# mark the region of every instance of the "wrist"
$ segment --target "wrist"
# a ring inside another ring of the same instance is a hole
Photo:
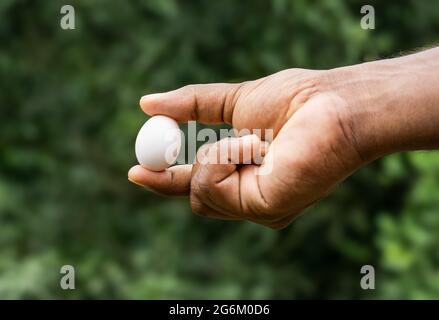
[[[430,149],[439,147],[439,48],[412,55],[394,59],[384,60],[347,67],[332,70],[337,84],[335,90],[345,101],[348,109],[348,120],[357,148],[367,162],[387,154],[401,151],[423,149]]]

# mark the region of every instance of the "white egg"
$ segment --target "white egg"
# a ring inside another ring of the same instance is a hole
[[[180,151],[181,145],[181,139],[182,135],[177,122],[166,116],[158,115],[150,118],[141,128],[137,136],[135,144],[135,151],[137,159],[140,165],[147,169],[154,171],[162,171],[171,166],[176,160]]]

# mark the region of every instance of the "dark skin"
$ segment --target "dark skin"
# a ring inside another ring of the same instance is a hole
[[[227,123],[238,129],[273,129],[274,139],[269,146],[264,141],[264,136],[251,136],[222,140],[198,152],[197,161],[192,165],[178,165],[161,172],[151,172],[139,166],[131,168],[128,175],[130,181],[166,195],[188,195],[194,213],[214,218],[232,220],[249,220],[276,229],[285,227],[308,206],[327,195],[336,186],[359,168],[384,155],[405,150],[434,149],[439,147],[439,49],[436,48],[408,56],[347,67],[321,71],[298,69],[288,69],[260,79],[237,84],[211,84],[191,85],[171,92],[144,96],[140,102],[142,110],[149,115],[163,114],[182,122],[194,120],[207,124]],[[228,164],[199,164],[204,157],[217,158],[221,144],[242,154],[247,150],[262,150],[265,158],[261,166],[253,164],[239,165],[232,161]],[[258,174],[269,166],[268,174]]]

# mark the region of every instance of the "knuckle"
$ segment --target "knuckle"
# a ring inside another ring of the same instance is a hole
[[[180,88],[181,91],[186,95],[193,97],[195,100],[196,103],[197,101],[197,93],[200,86],[200,85],[193,84],[189,84]]]
[[[268,208],[258,208],[258,210],[251,210],[254,212],[252,212],[255,219],[257,219],[257,220],[269,223],[276,221],[280,217],[275,213],[271,210],[271,208],[266,207]]]
[[[181,91],[189,93],[193,93],[195,90],[195,85],[193,84],[189,84],[187,85],[186,85],[180,88]]]
[[[191,195],[190,199],[190,203],[191,209],[195,214],[199,215],[204,216],[205,214],[203,209],[204,207],[201,201],[196,197]]]
[[[259,213],[259,214],[257,218],[257,222],[273,229],[279,230],[284,228],[290,224],[300,213],[300,211],[296,211],[290,212],[288,214],[269,211],[271,212],[267,212]]]
[[[211,192],[212,192],[213,185],[205,178],[205,174],[202,172],[204,171],[201,167],[200,169],[196,176],[192,181],[191,186],[191,194],[199,198],[200,199],[205,199],[209,197]]]

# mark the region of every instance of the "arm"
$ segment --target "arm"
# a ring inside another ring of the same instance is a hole
[[[439,148],[439,47],[405,57],[322,71],[295,69],[285,70],[263,78],[238,84],[223,84],[191,85],[168,93],[149,95],[142,98],[140,103],[143,110],[150,115],[165,114],[181,122],[195,120],[205,123],[227,122],[237,129],[273,129],[274,139],[268,148],[262,165],[204,164],[197,162],[193,165],[174,166],[163,172],[151,172],[137,165],[129,171],[129,180],[166,195],[188,195],[194,212],[214,218],[238,220],[248,220],[278,229],[286,226],[304,209],[327,194],[338,184],[360,167],[384,155],[405,150]],[[214,144],[197,156],[215,158],[220,146],[225,144],[240,151],[262,147],[261,140],[247,138],[228,139]]]
[[[422,149],[433,149],[439,147],[439,47],[418,53],[393,59],[383,60],[340,69],[335,71],[344,81],[339,81],[340,91],[347,99],[352,111],[352,121],[355,133],[359,140],[358,142],[367,158],[375,158],[387,154],[402,151]],[[351,79],[356,79],[352,86]]]

